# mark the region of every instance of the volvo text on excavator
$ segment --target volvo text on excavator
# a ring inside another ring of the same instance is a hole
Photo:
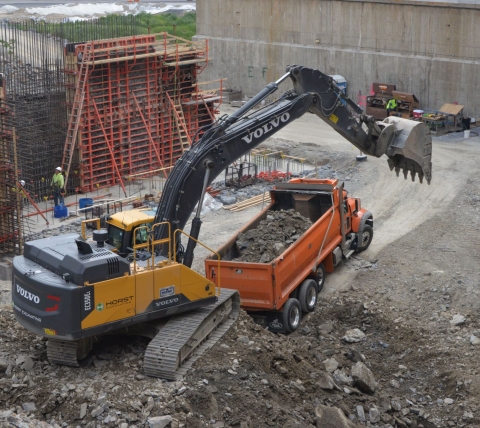
[[[275,133],[308,112],[314,113],[364,153],[376,157],[386,155],[391,169],[431,182],[431,135],[425,124],[395,117],[378,122],[363,113],[360,107],[345,95],[331,78],[320,71],[300,66],[290,66],[282,79],[270,84],[231,116],[225,116],[214,122],[177,162],[167,180],[152,225],[139,226],[131,232],[147,238],[138,243],[133,238],[130,258],[121,257],[109,240],[109,231],[102,229],[94,231],[93,241],[85,241],[77,233],[26,242],[23,255],[13,259],[12,295],[14,312],[18,322],[27,329],[48,339],[47,354],[51,362],[74,366],[80,366],[92,348],[93,341],[104,334],[117,332],[145,334],[152,339],[146,350],[144,368],[146,374],[173,380],[223,334],[234,321],[239,311],[239,294],[234,290],[224,289],[190,268],[201,225],[200,208],[208,185],[231,163]],[[280,83],[290,77],[294,87],[277,100],[251,113],[252,109],[276,91]],[[199,207],[194,217],[185,252],[180,244],[184,226],[198,202]]]

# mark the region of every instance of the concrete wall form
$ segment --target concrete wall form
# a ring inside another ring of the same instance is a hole
[[[467,113],[477,117],[480,112],[480,43],[480,9],[477,4],[466,5],[435,3],[386,3],[374,1],[276,0],[197,0],[197,35],[210,39],[210,56],[213,60],[202,76],[207,81],[227,76],[229,86],[252,95],[283,74],[287,65],[296,64],[317,68],[329,74],[342,74],[347,80],[352,98],[369,94],[372,82],[395,83],[399,90],[416,93],[423,108],[437,109],[445,102],[457,102],[466,106]]]

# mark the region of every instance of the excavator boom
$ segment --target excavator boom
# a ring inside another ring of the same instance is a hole
[[[203,134],[177,162],[166,182],[163,193],[156,212],[155,223],[168,222],[175,228],[183,229],[196,204],[203,199],[204,189],[231,163],[292,122],[308,112],[315,114],[357,148],[366,154],[378,157],[386,154],[391,171],[395,169],[398,176],[401,169],[405,176],[410,172],[413,180],[417,174],[421,182],[424,176],[429,184],[431,179],[431,135],[425,124],[394,117],[387,118],[382,122],[378,122],[371,116],[367,116],[359,106],[344,94],[332,79],[320,71],[300,66],[291,66],[279,80],[270,84],[232,115],[221,118]],[[283,94],[280,99],[250,114],[253,108],[277,90],[280,83],[289,78],[293,81],[293,89]],[[190,238],[183,262],[186,266],[191,266],[195,242]],[[201,223],[198,213],[192,222],[191,237],[198,238]],[[155,232],[155,240],[167,235],[166,228],[158,228]],[[165,246],[160,251],[165,254]]]
[[[312,106],[311,111],[364,153],[373,156],[380,157],[387,154],[390,169],[397,171],[397,177],[402,169],[406,179],[409,171],[413,180],[417,174],[421,183],[425,177],[429,184],[431,180],[431,156],[432,150],[430,130],[425,124],[407,119],[392,116],[387,118],[382,122],[376,121],[374,117],[365,115],[360,107],[344,94],[331,77],[317,70],[299,66],[291,66],[289,70],[296,94],[317,93],[320,102]]]

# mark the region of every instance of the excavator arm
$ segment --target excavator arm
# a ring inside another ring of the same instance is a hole
[[[155,217],[155,223],[168,221],[174,229],[183,229],[197,202],[200,208],[207,186],[231,163],[295,120],[309,112],[313,112],[364,153],[378,157],[387,154],[390,169],[395,169],[398,175],[402,169],[406,178],[409,170],[413,180],[417,173],[421,182],[424,176],[430,183],[431,175],[431,137],[428,129],[424,124],[404,119],[390,117],[379,123],[373,117],[364,115],[362,109],[342,92],[331,78],[317,70],[293,65],[281,79],[268,85],[258,94],[233,114],[227,117],[223,117],[208,129],[176,163],[165,184]],[[285,93],[280,99],[253,113],[247,114],[258,104],[278,89],[278,85],[290,76],[294,89]],[[184,265],[191,266],[195,245],[195,240],[190,239],[183,260]],[[194,239],[198,238],[201,222],[199,208],[196,216],[193,220],[190,234]],[[155,240],[167,236],[166,227],[157,227],[155,231]],[[164,252],[165,248],[158,250]]]
[[[320,102],[311,108],[313,112],[352,144],[366,154],[378,157],[388,155],[388,163],[391,170],[395,169],[398,176],[401,169],[406,179],[409,171],[413,181],[417,174],[421,183],[425,177],[429,184],[431,180],[431,137],[429,128],[422,123],[391,116],[382,121],[376,121],[374,117],[366,115],[360,107],[343,93],[332,78],[317,70],[298,66],[289,67],[290,74],[295,91],[298,95],[313,92],[318,94]]]

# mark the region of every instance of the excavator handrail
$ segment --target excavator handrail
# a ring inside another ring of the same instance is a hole
[[[134,230],[134,242],[136,242],[137,235],[141,230],[146,229],[147,233],[147,241],[143,243],[136,244],[136,243],[132,245],[133,253],[133,272],[135,273],[137,270],[136,264],[137,259],[136,254],[137,250],[145,248],[150,251],[151,255],[152,256],[148,259],[147,270],[150,266],[150,259],[151,261],[151,267],[154,268],[155,266],[155,254],[154,250],[156,245],[163,244],[168,244],[168,260],[171,261],[171,242],[170,238],[171,232],[171,226],[169,222],[165,221],[165,222],[156,223],[150,227],[148,225],[136,227]],[[151,238],[155,236],[153,232],[156,226],[160,226],[161,225],[166,225],[168,229],[168,237],[156,240]]]
[[[88,240],[86,239],[93,237],[91,236],[87,236],[86,233],[86,224],[96,222],[97,228],[98,231],[101,227],[100,218],[93,218],[91,219],[83,220],[81,224],[81,235],[84,240]]]
[[[221,257],[219,253],[209,247],[193,237],[181,229],[176,229],[174,232],[174,262],[176,262],[176,258],[177,250],[176,252],[177,240],[177,233],[180,233],[191,239],[197,243],[195,244],[199,244],[217,256],[217,264],[218,272],[216,288],[216,293],[217,297],[219,296],[221,291],[220,270],[220,263]]]

